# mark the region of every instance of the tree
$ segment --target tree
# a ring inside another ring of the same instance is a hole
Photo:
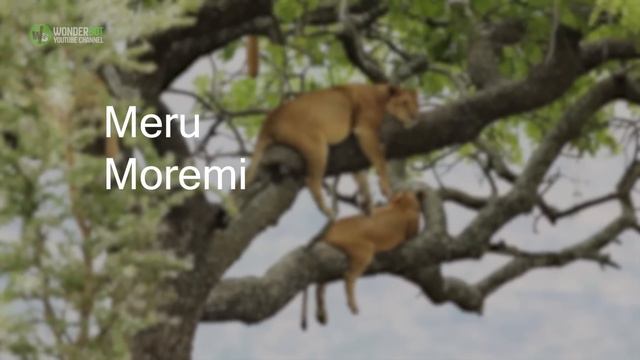
[[[427,193],[424,231],[402,247],[377,257],[367,274],[390,273],[418,285],[432,303],[455,303],[461,310],[480,313],[486,299],[497,289],[535,268],[563,266],[582,259],[606,266],[617,266],[603,250],[625,231],[640,232],[633,190],[640,175],[638,124],[634,119],[620,119],[609,104],[621,99],[632,112],[640,99],[640,74],[637,69],[640,5],[581,0],[498,1],[348,1],[237,0],[219,1],[104,5],[111,12],[63,3],[69,15],[47,13],[38,3],[14,4],[32,17],[23,21],[1,12],[5,87],[1,91],[0,104],[10,120],[2,123],[2,221],[21,224],[14,240],[4,241],[2,272],[11,278],[4,290],[8,302],[37,301],[38,314],[53,336],[35,341],[27,335],[37,320],[20,318],[0,322],[0,327],[14,331],[6,347],[25,358],[41,351],[60,358],[82,358],[116,348],[110,356],[124,356],[129,350],[134,359],[189,359],[192,338],[198,322],[235,320],[252,323],[268,320],[309,284],[340,279],[347,263],[341,253],[322,244],[305,253],[302,247],[282,257],[263,277],[225,278],[225,273],[258,234],[276,223],[302,188],[303,159],[289,149],[276,147],[269,151],[257,183],[232,195],[236,214],[223,202],[208,201],[204,193],[105,192],[99,180],[104,178],[100,139],[103,107],[109,100],[153,107],[158,114],[172,113],[159,96],[168,91],[194,97],[213,124],[195,152],[179,137],[124,141],[124,151],[139,150],[149,163],[215,162],[222,156],[244,156],[266,110],[298,92],[359,79],[397,82],[415,86],[435,105],[423,111],[415,128],[401,129],[390,120],[383,131],[388,159],[405,159],[398,167],[412,182],[453,158],[479,167],[493,191],[482,197],[442,184],[421,184]],[[494,238],[496,233],[522,214],[536,213],[558,227],[581,211],[607,202],[619,203],[619,215],[599,231],[558,251],[530,252]],[[615,188],[564,209],[555,207],[544,191],[554,184],[553,163],[564,155],[585,158],[604,150],[628,159]],[[63,22],[71,19],[107,24],[107,44],[97,52],[88,47],[32,47],[26,39],[13,37],[35,21]],[[201,56],[213,56],[212,65],[232,63],[246,34],[261,37],[263,73],[255,80],[223,72],[196,78],[193,90],[171,88],[173,81]],[[511,260],[476,284],[441,274],[442,265],[461,259],[476,259],[490,253],[507,255]],[[330,150],[329,176],[368,167],[352,138]],[[445,201],[475,210],[475,218],[455,237],[448,232]],[[207,143],[229,130],[237,142],[237,151],[209,154]],[[147,274],[134,285],[131,272]],[[160,299],[141,307],[138,301],[151,298]],[[34,124],[34,131],[25,131],[26,120]],[[125,44],[126,53],[116,51],[116,44]],[[134,290],[119,292],[113,283]]]

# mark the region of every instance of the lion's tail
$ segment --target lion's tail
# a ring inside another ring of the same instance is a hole
[[[252,157],[251,162],[247,171],[247,184],[250,184],[254,180],[258,170],[260,162],[267,147],[272,144],[273,141],[271,137],[267,135],[264,131],[261,131],[258,137],[254,151]]]
[[[308,290],[308,286],[305,286],[305,287],[302,294],[302,299],[301,320],[301,328],[304,332],[307,328],[307,316]]]

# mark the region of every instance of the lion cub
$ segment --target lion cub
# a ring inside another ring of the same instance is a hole
[[[273,110],[266,119],[259,133],[251,164],[247,172],[247,182],[250,183],[255,177],[259,163],[267,147],[275,143],[291,146],[303,156],[306,162],[306,183],[317,205],[330,219],[334,218],[333,212],[326,204],[322,195],[322,181],[327,165],[329,146],[342,142],[353,132],[363,152],[377,171],[382,192],[388,199],[391,194],[384,153],[379,134],[384,114],[388,113],[407,126],[414,121],[418,112],[417,92],[386,84],[351,84],[305,93]],[[371,200],[365,194],[365,203]]]
[[[421,209],[420,201],[424,195],[420,192],[416,193],[407,191],[403,191],[395,194],[389,204],[374,209],[371,216],[357,215],[340,219],[330,225],[327,230],[319,239],[328,243],[344,252],[349,257],[349,265],[345,275],[345,287],[348,305],[353,314],[358,314],[358,309],[354,292],[356,279],[363,274],[373,259],[376,253],[393,249],[405,241],[415,236],[418,232]],[[326,313],[324,301],[324,284],[317,285],[317,310],[316,314],[318,321],[324,324],[326,320]],[[306,325],[306,288],[303,297],[303,329]]]

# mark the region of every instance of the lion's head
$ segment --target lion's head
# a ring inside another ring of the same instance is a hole
[[[413,125],[417,119],[419,111],[418,96],[416,91],[402,88],[392,85],[388,85],[388,90],[389,98],[386,104],[386,112],[393,116],[407,127]]]

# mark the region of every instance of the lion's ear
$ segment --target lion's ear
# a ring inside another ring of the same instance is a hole
[[[405,192],[401,191],[394,194],[391,200],[391,202],[399,206],[401,206],[405,204],[406,194]]]
[[[389,97],[393,97],[397,95],[402,91],[401,88],[395,85],[388,84],[390,85],[386,86],[388,87],[388,95]]]

